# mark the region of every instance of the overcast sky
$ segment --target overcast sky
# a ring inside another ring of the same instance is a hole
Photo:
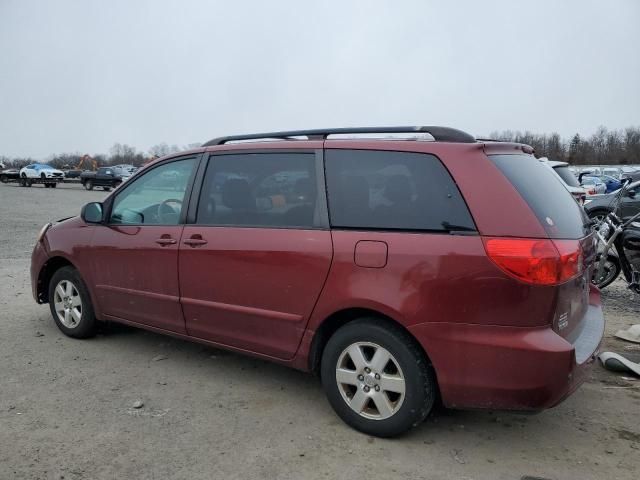
[[[427,1],[218,1],[65,1],[0,0],[0,155],[42,158],[60,152],[107,153],[113,142],[127,143],[143,151],[160,142],[183,145],[226,134],[319,127],[437,124],[458,127],[478,136],[505,129],[591,135],[600,124],[614,129],[640,124],[640,0]]]

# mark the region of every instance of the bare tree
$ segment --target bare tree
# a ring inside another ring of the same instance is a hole
[[[160,157],[174,153],[182,151],[184,149],[175,144],[169,145],[165,142],[161,143],[153,146],[148,149],[150,156],[156,157]]]
[[[110,150],[110,156],[107,162],[112,165],[123,164],[134,164],[138,159],[139,154],[136,151],[135,147],[130,146],[125,144],[115,143]]]

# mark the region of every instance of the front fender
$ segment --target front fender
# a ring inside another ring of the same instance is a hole
[[[94,284],[92,272],[91,253],[91,245],[95,227],[84,223],[79,217],[75,217],[57,224],[50,228],[46,235],[46,242],[48,253],[48,258],[47,263],[56,258],[62,259],[72,265],[77,270],[84,281],[90,294],[96,315],[100,318],[100,312],[99,305],[97,304],[93,286]]]

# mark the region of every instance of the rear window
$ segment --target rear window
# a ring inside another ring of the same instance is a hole
[[[575,175],[571,172],[567,166],[560,166],[554,168],[555,172],[559,175],[566,184],[572,187],[581,187]]]
[[[579,239],[589,234],[588,220],[583,209],[579,206],[565,187],[553,177],[553,172],[546,166],[531,155],[490,155],[489,157],[513,185],[530,207],[540,221],[550,238],[563,239]]]
[[[444,232],[449,231],[475,231],[475,226],[467,207],[455,183],[438,158],[432,155],[406,152],[367,150],[327,149],[325,153],[325,165],[331,225],[335,228],[342,228]]]

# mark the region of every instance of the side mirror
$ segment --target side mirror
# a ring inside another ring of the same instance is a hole
[[[81,217],[84,222],[91,224],[98,224],[103,222],[103,207],[102,203],[98,202],[92,202],[83,206],[81,212]]]
[[[125,209],[117,214],[113,215],[112,221],[116,223],[127,224],[140,224],[144,223],[144,215],[140,212],[129,209]]]

